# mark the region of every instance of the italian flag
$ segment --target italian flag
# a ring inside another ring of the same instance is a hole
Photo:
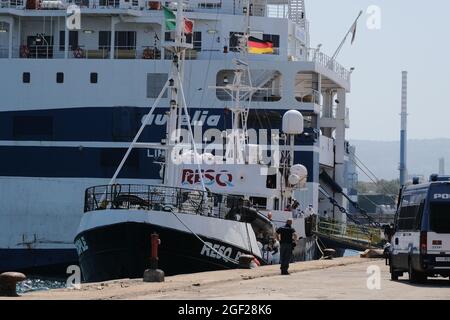
[[[176,29],[176,15],[173,11],[168,8],[164,6],[163,5],[163,9],[165,20],[166,30],[169,31],[175,31]],[[191,34],[193,31],[193,21],[190,20],[186,18],[184,18],[184,25],[183,32],[186,34]]]

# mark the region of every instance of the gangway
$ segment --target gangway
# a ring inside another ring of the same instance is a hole
[[[381,229],[362,225],[359,225],[342,223],[326,219],[322,217],[318,220],[315,233],[323,243],[326,243],[328,247],[342,248],[355,250],[359,251],[363,251],[367,249],[383,248],[384,243]]]
[[[319,217],[316,224],[315,235],[328,247],[338,249],[350,249],[359,251],[363,251],[367,249],[382,248],[385,243],[383,236],[383,229],[378,225],[363,225],[356,219],[343,207],[339,205],[337,201],[326,192],[323,188],[319,187],[319,191],[326,196],[333,205],[337,207],[340,211],[346,215],[349,221],[346,223],[323,217]]]

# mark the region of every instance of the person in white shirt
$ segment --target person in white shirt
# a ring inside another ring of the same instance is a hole
[[[298,218],[303,216],[303,212],[300,208],[300,205],[298,201],[296,200],[294,200],[294,202],[292,206],[292,212],[293,218]]]
[[[306,210],[306,217],[308,217],[316,214],[315,212],[312,204],[310,204]]]

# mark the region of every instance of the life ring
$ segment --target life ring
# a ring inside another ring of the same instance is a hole
[[[143,59],[153,59],[153,53],[151,49],[149,48],[145,48],[143,51]]]
[[[79,48],[76,48],[73,52],[74,57],[77,58],[82,58],[83,56],[83,51],[82,49],[78,47]]]
[[[27,45],[22,45],[20,48],[20,57],[23,58],[28,58],[30,54],[30,53],[29,49]]]

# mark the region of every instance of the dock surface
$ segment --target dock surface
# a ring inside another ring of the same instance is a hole
[[[450,280],[446,278],[430,279],[426,283],[418,285],[411,285],[407,279],[407,274],[397,282],[391,281],[388,267],[382,259],[365,259],[357,257],[349,257],[337,259],[303,262],[291,264],[291,276],[279,276],[279,266],[275,265],[249,270],[231,270],[201,273],[168,277],[164,283],[144,283],[138,279],[132,280],[128,279],[90,284],[83,284],[79,290],[59,289],[25,294],[17,299],[149,299],[187,299],[191,300],[216,299],[255,299],[359,299],[450,299]],[[379,270],[380,278],[379,283],[373,278],[369,279],[370,290],[367,285],[369,276],[368,270]]]

